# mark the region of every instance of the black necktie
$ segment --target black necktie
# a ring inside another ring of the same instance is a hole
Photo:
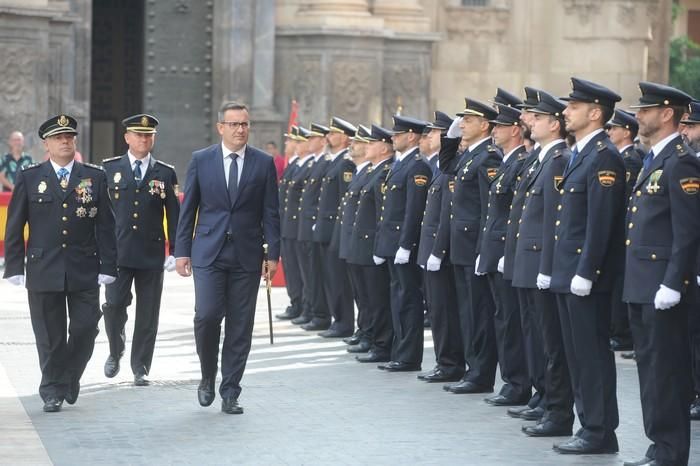
[[[135,164],[134,171],[134,178],[135,180],[137,185],[139,185],[142,179],[141,164],[142,164],[141,160],[137,160],[133,163]]]
[[[238,170],[237,161],[238,155],[232,152],[229,156],[231,160],[231,163],[229,169],[229,175],[228,186],[229,198],[233,207],[236,199],[237,192],[238,178]]]

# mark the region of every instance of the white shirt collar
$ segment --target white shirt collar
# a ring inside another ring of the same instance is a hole
[[[503,163],[505,163],[514,152],[524,146],[522,144],[517,146],[507,153],[503,158]]]
[[[400,154],[397,154],[396,158],[399,162],[404,160],[409,154],[415,150],[418,146],[414,146],[412,147]]]
[[[628,149],[628,148],[633,146],[635,144],[629,144],[619,149],[619,153],[621,154]]]
[[[675,138],[679,136],[679,132],[675,132],[673,133],[662,140],[655,144],[652,148],[654,154],[654,158],[659,155],[668,143]]]
[[[355,173],[359,173],[362,169],[370,163],[369,161],[364,161],[357,165],[356,168]]]
[[[604,131],[604,129],[602,128],[598,128],[585,136],[581,140],[576,142],[575,146],[577,149],[580,154],[591,139],[595,137],[598,134]]]
[[[335,160],[340,154],[344,152],[347,148],[343,147],[345,148],[343,148],[330,156],[331,160]]]
[[[389,162],[391,159],[391,157],[387,157],[389,158],[384,159],[376,164],[377,165],[373,165],[374,170],[383,164]]]
[[[149,168],[150,164],[151,155],[150,152],[143,158],[137,160],[141,160],[142,164],[141,165],[143,169]],[[135,162],[137,159],[129,150],[127,153],[130,163],[130,164],[133,168]]]
[[[535,150],[539,148],[540,148],[540,144],[539,142],[535,142],[533,146],[533,150]]]
[[[434,157],[438,155],[438,152],[435,152],[431,154],[427,156],[426,155],[426,160],[429,161],[431,161]]]
[[[70,174],[74,165],[74,160],[71,160],[66,166],[62,167],[54,162],[54,161],[50,159],[50,162],[57,175],[59,173],[58,172],[61,168],[65,168],[68,172],[70,176]]]
[[[317,153],[319,154],[313,154],[314,160],[317,161],[323,157],[324,155],[324,153],[322,152]]]
[[[300,157],[296,163],[300,166],[304,165],[308,160],[314,156],[314,154],[309,154],[303,157],[304,158]]]
[[[231,154],[235,151],[232,151],[225,146],[223,142],[221,144],[223,156],[224,160],[225,159]],[[245,153],[245,152],[247,145],[242,146],[239,150],[235,152],[237,155],[241,160],[244,159]]]
[[[489,138],[491,137],[486,137],[475,143],[469,146],[468,149],[469,152],[473,151],[475,149],[484,142],[491,139]]]
[[[289,159],[288,164],[289,165],[293,164],[299,157],[295,154]]]
[[[550,149],[555,145],[564,142],[564,140],[562,139],[555,139],[555,140],[551,142],[544,146],[538,155],[538,158],[539,162],[543,162],[542,161]]]

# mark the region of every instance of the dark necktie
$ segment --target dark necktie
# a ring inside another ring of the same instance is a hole
[[[64,190],[66,189],[68,185],[68,181],[69,173],[67,169],[62,167],[58,170],[57,174],[61,188]]]
[[[136,160],[134,163],[135,167],[134,168],[134,178],[136,182],[137,185],[139,185],[142,179],[142,175],[141,166],[142,163],[141,160]]]
[[[576,146],[575,145],[572,151],[572,155],[570,158],[567,168],[569,168],[572,166],[573,166],[575,160],[579,154],[578,147]]]
[[[235,202],[237,193],[238,181],[238,170],[237,161],[238,155],[234,153],[229,154],[231,161],[229,169],[229,176],[228,187],[229,197],[232,207]]]
[[[645,156],[643,160],[643,170],[645,173],[649,171],[648,170],[652,162],[654,157],[654,153],[651,149]]]

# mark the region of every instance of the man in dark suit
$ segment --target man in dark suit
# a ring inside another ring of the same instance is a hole
[[[269,245],[269,269],[271,277],[275,273],[280,252],[280,228],[276,171],[273,158],[248,144],[250,121],[247,106],[231,101],[223,105],[218,114],[217,129],[222,142],[194,152],[188,168],[184,198],[177,230],[175,255],[177,271],[182,276],[194,275],[195,297],[195,339],[201,367],[202,379],[198,389],[199,404],[209,406],[215,398],[214,387],[217,369],[221,323],[225,316],[225,336],[222,349],[222,379],[219,389],[222,400],[222,411],[229,414],[240,414],[244,411],[237,401],[241,391],[240,383],[250,349],[257,297],[263,261],[263,242]]]
[[[131,365],[135,386],[147,386],[149,382],[145,377],[150,371],[157,332],[163,281],[163,270],[173,271],[175,267],[174,251],[176,231],[180,205],[177,195],[177,178],[174,167],[155,159],[151,154],[158,120],[151,115],[139,114],[125,118],[122,122],[126,129],[124,137],[129,148],[126,154],[103,161],[116,218],[119,274],[115,282],[106,286],[105,294],[106,300],[102,307],[110,350],[104,369],[105,376],[109,378],[116,376],[120,368],[119,362],[124,352],[126,339],[124,329],[127,318],[127,308],[132,300],[131,286],[135,285],[136,305],[131,357]],[[163,226],[164,214],[167,221],[169,242],[167,261],[165,257],[165,234]]]
[[[555,446],[556,451],[563,454],[596,454],[617,452],[619,448],[615,432],[619,422],[616,392],[616,374],[614,356],[609,345],[610,309],[610,294],[614,279],[621,271],[623,259],[620,246],[624,232],[623,218],[625,182],[625,171],[622,157],[604,132],[604,126],[613,114],[615,103],[622,99],[618,94],[601,85],[577,78],[572,78],[572,92],[563,99],[569,101],[564,113],[567,131],[575,136],[576,143],[559,187],[562,195],[554,232],[555,243],[550,288],[557,296],[562,332],[578,417],[583,427],[572,438]]]
[[[104,171],[98,166],[74,161],[76,147],[77,121],[66,114],[50,118],[39,127],[39,135],[49,156],[49,161],[31,165],[19,172],[8,212],[5,241],[6,252],[4,277],[16,285],[25,285],[25,257],[26,261],[26,285],[32,325],[35,335],[42,376],[39,391],[46,412],[59,412],[64,400],[72,405],[77,401],[80,387],[79,381],[92,354],[101,314],[99,308],[99,285],[113,282],[117,274],[115,224]],[[25,251],[24,231],[26,225],[30,230]],[[66,319],[66,305],[70,321]]]
[[[674,88],[654,83],[642,82],[637,115],[640,135],[648,138],[651,149],[644,158],[643,167],[635,185],[627,216],[626,265],[623,300],[629,304],[629,315],[636,355],[645,434],[652,442],[642,460],[624,464],[635,465],[687,465],[689,460],[690,432],[689,408],[693,398],[688,325],[689,313],[698,313],[697,257],[700,234],[700,163],[678,133],[679,123],[691,100],[690,96]]]

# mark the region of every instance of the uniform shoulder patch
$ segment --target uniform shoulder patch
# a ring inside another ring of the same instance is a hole
[[[420,154],[416,154],[414,158],[414,160],[422,160],[422,156]]]
[[[697,194],[700,190],[700,178],[694,177],[684,178],[679,180],[681,188],[686,194],[693,195]]]
[[[676,147],[678,157],[682,157],[688,154],[688,152],[686,148],[683,144],[677,144]]]
[[[597,149],[600,153],[601,152],[608,148],[607,147],[603,142],[603,141],[598,140],[596,144]]]
[[[343,178],[344,182],[348,183],[351,181],[352,181],[353,176],[353,172],[349,171],[344,171],[343,174]]]
[[[561,176],[556,176],[556,174],[553,178],[554,186],[555,190],[558,191],[559,191],[560,187],[560,184],[563,179],[563,175]]]
[[[116,157],[106,158],[108,159],[103,159],[102,163],[105,163],[119,160],[120,158],[121,160],[121,156],[114,156]]]
[[[97,170],[104,171],[104,168],[101,166],[90,163],[83,162],[83,165]]]
[[[32,163],[32,164],[22,167],[22,171],[24,171],[38,167],[42,164],[38,163]]]
[[[414,182],[416,186],[422,187],[427,185],[428,181],[428,177],[424,175],[414,175]]]
[[[557,149],[553,152],[552,156],[553,158],[557,158],[562,156],[563,153],[561,149]]]
[[[498,150],[492,145],[488,145],[487,147],[487,151],[490,152],[495,152]]]
[[[528,154],[526,151],[524,151],[519,154],[518,155],[517,160],[520,161],[525,160],[527,158]]]
[[[598,171],[597,175],[600,184],[605,187],[610,187],[615,183],[616,179],[616,172],[609,170]]]
[[[494,179],[496,176],[498,172],[498,168],[494,167],[490,167],[492,168],[487,168],[487,175],[490,180]]]
[[[156,164],[159,164],[169,168],[173,170],[175,169],[174,165],[168,164],[160,160],[156,160]]]

